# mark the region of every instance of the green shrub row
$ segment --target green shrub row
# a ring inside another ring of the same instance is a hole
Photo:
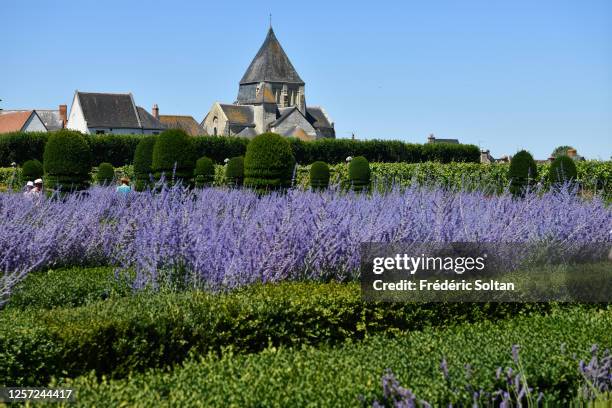
[[[429,161],[448,162],[478,162],[480,157],[479,149],[473,145],[441,144],[416,144],[390,140],[368,140],[364,141],[345,139],[320,139],[309,143],[296,139],[290,139],[294,156],[298,163],[307,164],[318,161],[335,164],[344,162],[348,156],[364,156],[371,162],[408,162],[412,163]],[[143,135],[121,135],[107,134],[105,135],[86,135],[90,145],[95,166],[106,161],[116,167],[132,163],[136,148]],[[0,166],[7,167],[14,161],[21,166],[26,160],[35,159],[42,161],[44,146],[50,133],[17,133],[0,134]],[[193,138],[197,157],[206,156],[221,165],[226,158],[244,156],[250,139],[237,137],[207,136]]]
[[[430,161],[435,161],[444,163],[455,162],[480,162],[480,153],[478,147],[473,145],[453,144],[442,143],[438,144],[416,144],[393,140],[367,140],[363,141],[347,139],[321,139],[311,142],[306,142],[296,139],[291,139],[293,151],[298,163],[307,164],[317,161],[323,161],[331,164],[344,163],[347,157],[364,156],[369,162],[403,162],[414,163]]]
[[[132,292],[126,279],[116,279],[114,275],[114,268],[110,267],[82,268],[77,267],[32,273],[21,283],[16,287],[6,307],[10,309],[18,309],[23,310],[29,308],[50,309],[60,307],[76,307],[119,296],[126,296]]]
[[[92,374],[58,384],[76,390],[77,406],[133,406],[138,407],[193,406],[256,407],[347,407],[364,406],[359,397],[370,403],[375,399],[382,400],[381,377],[386,369],[391,368],[402,386],[411,389],[418,398],[438,406],[472,406],[472,393],[467,390],[456,394],[451,389],[461,389],[469,382],[477,390],[493,391],[505,386],[503,377],[496,381],[495,371],[497,367],[515,367],[510,350],[514,344],[520,345],[521,363],[526,380],[536,396],[540,391],[544,393],[543,406],[568,406],[582,382],[577,359],[589,359],[591,344],[598,344],[603,348],[612,346],[609,334],[612,329],[612,311],[597,312],[574,309],[543,316],[520,317],[502,322],[483,322],[461,325],[442,330],[428,329],[391,339],[376,335],[358,343],[348,342],[338,348],[321,348],[305,347],[294,349],[270,347],[258,354],[238,355],[228,351],[220,357],[212,355],[191,360],[169,372],[155,371],[134,375],[127,379],[101,381]],[[439,364],[444,357],[448,363],[451,385],[443,378]],[[470,364],[472,375],[469,381],[465,379],[466,364]]]
[[[101,278],[83,289],[86,279],[75,279],[78,283],[66,287],[66,293],[55,303],[51,298],[54,292],[47,290],[41,300],[36,300],[35,290],[45,279],[36,282],[25,288],[31,295],[16,294],[9,307],[0,312],[0,375],[0,384],[21,385],[43,383],[51,377],[61,375],[76,376],[91,370],[117,377],[148,368],[165,366],[182,361],[191,353],[204,354],[230,347],[239,352],[258,352],[269,346],[297,346],[307,344],[338,344],[348,339],[360,339],[375,333],[397,334],[430,326],[440,326],[491,319],[496,320],[521,313],[548,312],[553,306],[546,304],[456,304],[363,303],[359,284],[286,283],[271,285],[256,285],[233,293],[216,295],[198,292],[149,294],[145,293],[127,297],[111,296],[105,300],[74,308],[39,309],[35,306],[49,307],[58,306],[64,298],[68,305],[80,304],[75,299],[79,296],[89,299],[99,298],[101,292],[108,289],[108,281]],[[28,300],[32,302],[28,308],[21,307]]]
[[[493,186],[499,191],[509,185],[508,172],[509,164],[450,163],[446,164],[436,163],[370,163],[372,174],[372,179],[377,182],[396,182],[407,186],[414,181],[419,184],[438,183],[453,187],[472,184]],[[608,196],[612,194],[612,161],[580,161],[575,163],[577,167],[577,179],[587,190],[593,190],[597,187],[604,188]],[[344,180],[348,180],[348,169],[346,164],[330,165],[330,185]],[[309,172],[311,166],[298,166],[297,176],[297,184],[306,188],[310,185]],[[220,186],[226,184],[225,171],[225,165],[215,165],[215,185]],[[13,168],[0,168],[0,186],[9,186],[13,173]],[[545,185],[549,185],[550,164],[538,164],[538,172],[540,179]],[[116,169],[131,178],[137,177],[135,167],[126,166]],[[21,188],[23,184],[21,169],[17,168],[15,174],[13,188]],[[92,175],[95,179],[96,169]]]

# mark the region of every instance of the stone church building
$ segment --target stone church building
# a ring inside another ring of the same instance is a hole
[[[214,103],[201,125],[209,135],[224,135],[250,137],[269,131],[289,137],[294,137],[304,140],[312,140],[320,138],[335,138],[334,124],[322,107],[306,106],[305,84],[295,69],[270,27],[266,39],[240,81],[237,99],[233,104]]]

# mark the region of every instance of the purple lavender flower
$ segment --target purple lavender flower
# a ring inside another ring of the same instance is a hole
[[[410,243],[427,242],[558,242],[567,256],[583,253],[595,242],[612,242],[609,226],[612,222],[612,211],[598,198],[586,202],[565,190],[528,195],[519,201],[506,194],[485,199],[485,193],[477,191],[451,191],[447,189],[411,187],[369,194],[347,194],[336,188],[320,192],[297,190],[261,195],[245,189],[209,188],[193,191],[178,185],[168,188],[160,184],[155,190],[118,197],[113,189],[96,187],[83,194],[74,194],[62,199],[27,200],[20,194],[0,193],[0,303],[5,302],[14,286],[33,270],[63,265],[105,264],[135,271],[134,289],[157,288],[167,285],[215,290],[230,289],[256,282],[275,282],[285,280],[350,280],[359,277],[359,249],[362,242]]]

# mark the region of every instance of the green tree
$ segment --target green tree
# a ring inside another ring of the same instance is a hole
[[[185,131],[178,129],[171,129],[163,132],[158,136],[153,149],[152,160],[152,170],[156,178],[160,178],[164,173],[167,183],[172,184],[180,181],[185,184],[190,185],[193,177],[196,158],[195,148],[191,137]]]
[[[267,190],[290,187],[295,161],[290,143],[286,138],[274,133],[265,133],[254,137],[248,145],[244,161],[244,173],[245,177],[244,182],[245,186],[251,187],[261,190]]]
[[[91,165],[92,159],[89,145],[84,135],[77,131],[63,129],[50,135],[44,149],[43,158],[46,185],[51,188],[60,188],[64,191],[77,190],[85,189],[89,186]]]

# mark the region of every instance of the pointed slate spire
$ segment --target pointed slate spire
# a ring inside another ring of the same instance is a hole
[[[305,85],[293,66],[276,37],[271,26],[265,40],[258,52],[240,81],[240,85],[252,83],[267,82],[289,83]]]

